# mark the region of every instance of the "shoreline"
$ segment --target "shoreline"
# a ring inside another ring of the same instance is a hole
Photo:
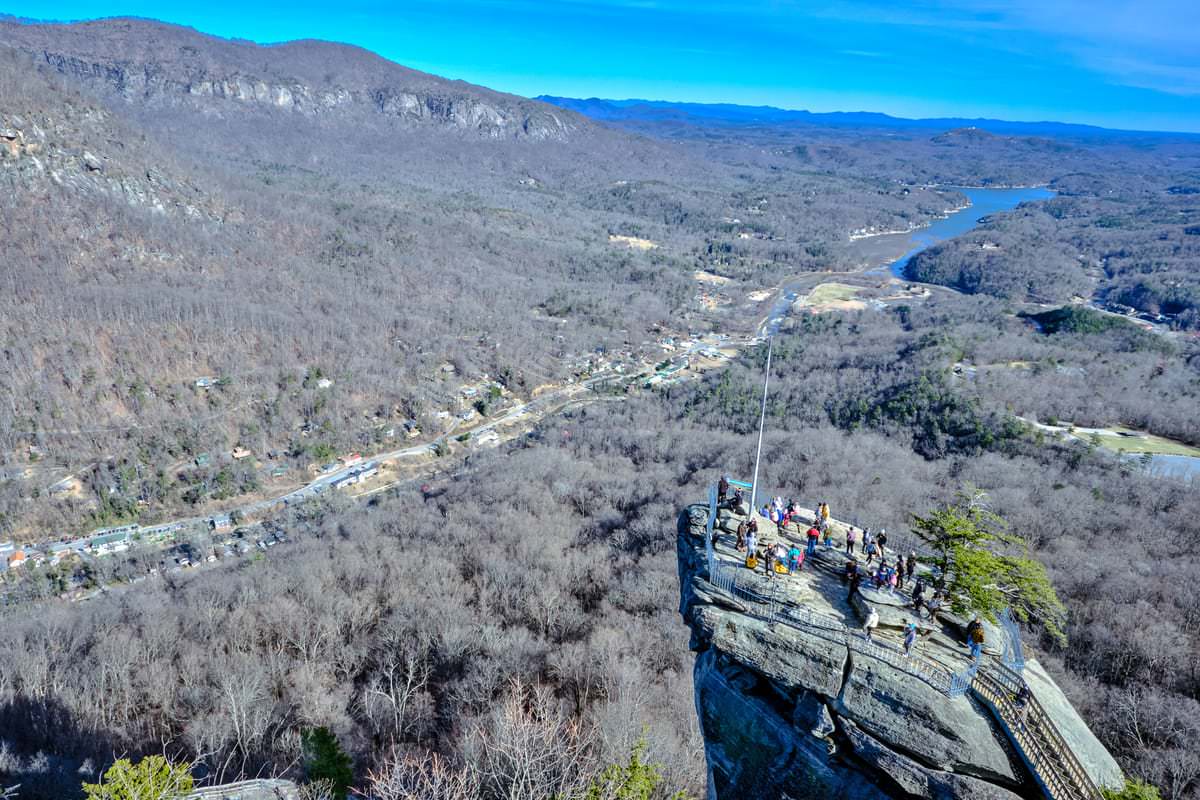
[[[972,207],[973,203],[969,200],[963,205],[954,207],[944,210],[939,216],[935,216],[930,220],[908,228],[866,233],[849,233],[849,239],[851,243],[877,237],[890,235],[911,234],[930,227],[934,222],[943,220]]]

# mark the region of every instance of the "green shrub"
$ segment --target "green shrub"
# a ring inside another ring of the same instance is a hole
[[[1132,779],[1127,781],[1123,788],[1119,790],[1105,788],[1101,791],[1106,800],[1162,800],[1157,788],[1150,784],[1137,779]]]
[[[177,800],[189,794],[194,786],[189,764],[174,765],[162,756],[149,756],[135,764],[126,759],[119,759],[106,771],[99,784],[82,784],[88,800]]]

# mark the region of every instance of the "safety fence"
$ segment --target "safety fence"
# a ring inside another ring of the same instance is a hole
[[[950,697],[973,696],[991,710],[1047,798],[1051,800],[1103,800],[1102,795],[1048,714],[1029,689],[1021,674],[1025,664],[1018,625],[1007,609],[998,618],[1006,640],[1000,660],[985,666],[982,657],[956,673],[916,652],[908,654],[868,638],[863,631],[847,626],[840,619],[799,606],[780,596],[778,583],[767,584],[738,562],[721,559],[714,549],[712,534],[719,518],[716,485],[710,488],[705,543],[709,583],[727,594],[755,603],[754,612],[767,620],[787,625],[845,645],[851,651],[868,655],[919,679]]]
[[[277,779],[252,779],[249,780],[197,789],[187,796],[185,800],[298,800],[296,785],[289,781]]]
[[[709,506],[705,529],[705,545],[709,582],[726,593],[755,603],[757,613],[770,621],[792,626],[844,645],[850,650],[878,659],[901,671],[916,677],[949,696],[960,696],[969,691],[974,665],[963,673],[954,673],[915,652],[906,655],[903,651],[870,639],[861,629],[849,627],[839,619],[793,603],[780,595],[778,583],[767,586],[740,563],[721,559],[715,550],[712,535],[718,520],[718,504],[717,489],[715,485],[709,490]]]

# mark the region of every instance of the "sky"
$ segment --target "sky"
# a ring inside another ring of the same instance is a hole
[[[1128,129],[1200,132],[1200,0],[922,0],[831,0],[819,3],[765,0],[373,0],[165,3],[141,0],[0,0],[0,11],[21,17],[68,20],[137,15],[191,26],[208,33],[266,43],[314,37],[359,45],[407,66],[517,94],[739,103],[818,111],[878,111],[904,117],[952,116],[1076,122]]]

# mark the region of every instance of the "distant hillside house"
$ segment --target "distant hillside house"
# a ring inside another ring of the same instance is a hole
[[[230,454],[233,459],[240,460],[250,457],[252,455],[251,451],[244,447],[238,446],[233,449]]]
[[[7,564],[10,569],[14,569],[22,566],[26,561],[26,554],[21,550],[17,550],[7,558]]]
[[[213,532],[226,532],[232,530],[233,526],[232,521],[229,515],[218,515],[213,517],[209,521],[210,527]]]
[[[195,379],[194,384],[196,388],[204,389],[211,388],[212,386],[216,385],[219,379],[214,376],[203,376]]]

